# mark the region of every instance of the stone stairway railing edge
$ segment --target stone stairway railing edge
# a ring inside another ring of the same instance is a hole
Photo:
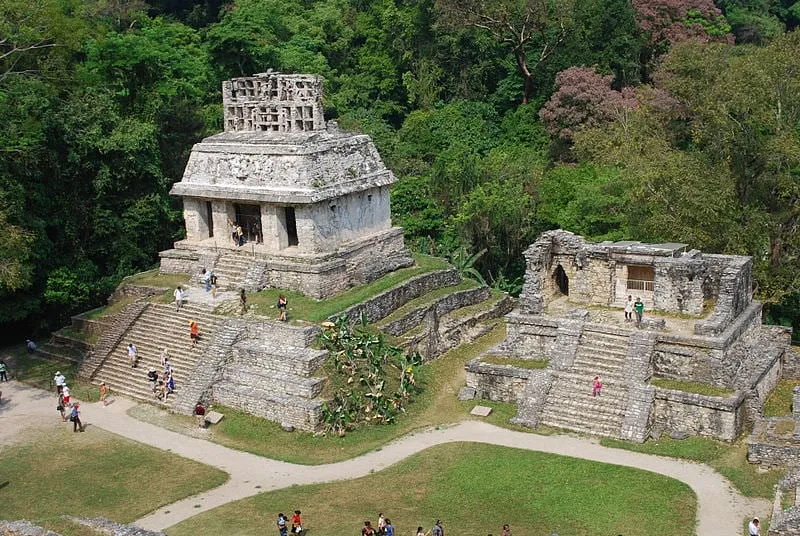
[[[146,301],[136,301],[126,306],[118,313],[114,317],[111,328],[103,331],[97,342],[87,355],[78,372],[78,377],[90,381],[123,339],[125,335],[150,304]]]
[[[221,376],[226,359],[230,353],[233,346],[247,330],[246,322],[240,319],[226,319],[217,325],[209,347],[204,351],[184,386],[180,386],[176,398],[171,407],[173,412],[185,414],[192,414],[198,402],[207,401],[208,395],[213,385]]]
[[[430,307],[435,307],[438,315],[443,315],[460,308],[476,304],[486,300],[491,296],[491,292],[487,286],[463,290],[439,297],[431,303],[425,304],[415,308],[384,326],[381,330],[393,336],[398,336],[412,329],[421,323]]]

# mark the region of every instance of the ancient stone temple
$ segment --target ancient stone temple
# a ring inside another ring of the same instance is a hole
[[[598,435],[638,441],[665,433],[678,436],[699,435],[732,441],[758,418],[763,402],[781,377],[796,376],[800,359],[792,349],[790,328],[761,325],[762,305],[753,299],[752,259],[748,257],[703,253],[678,243],[650,244],[630,241],[593,243],[565,230],[546,231],[525,253],[527,270],[518,308],[506,316],[508,337],[501,345],[467,364],[467,386],[482,398],[518,403],[519,411],[513,422],[533,427],[544,425]],[[628,297],[645,303],[642,323],[627,319],[622,309]],[[593,382],[596,376],[602,381],[602,393],[594,397]],[[520,367],[519,360],[529,360],[537,366]]]
[[[204,139],[193,148],[182,179],[170,192],[183,198],[186,238],[176,243],[174,249],[160,253],[162,273],[195,273],[205,267],[214,269],[225,286],[255,290],[269,286],[297,290],[317,299],[331,296],[351,286],[370,281],[390,271],[413,263],[404,245],[402,229],[391,225],[389,187],[395,180],[367,135],[341,132],[334,123],[326,123],[323,116],[321,76],[266,73],[235,79],[223,83],[224,132]]]

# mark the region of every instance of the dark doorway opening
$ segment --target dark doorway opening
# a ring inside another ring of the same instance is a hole
[[[244,239],[249,242],[257,242],[260,232],[261,211],[259,205],[239,204],[234,204],[237,225],[241,226]]]
[[[206,218],[208,230],[208,237],[211,238],[214,236],[213,221],[213,215],[212,204],[210,201],[206,201]]]
[[[556,283],[561,293],[565,295],[569,295],[569,279],[562,266],[559,264],[556,269],[554,273],[554,278]]]
[[[296,222],[295,211],[294,207],[285,207],[285,216],[287,236],[288,242],[288,246],[298,246],[298,238]]]

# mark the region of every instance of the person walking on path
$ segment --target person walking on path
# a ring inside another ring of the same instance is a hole
[[[183,291],[180,285],[178,285],[173,293],[176,305],[176,312],[180,311],[183,305]]]
[[[624,311],[625,322],[632,322],[632,316],[634,308],[634,303],[631,296],[629,295],[625,304]]]
[[[277,518],[276,525],[278,530],[279,536],[288,536],[287,521],[285,516],[283,513],[279,513]]]
[[[760,520],[756,517],[749,522],[748,527],[749,536],[760,536]]]
[[[103,406],[107,406],[106,399],[108,393],[108,389],[105,383],[101,382],[99,389],[100,395],[100,401]]]
[[[0,381],[2,382],[6,382],[8,381],[7,374],[7,365],[4,360],[0,359]]]
[[[197,347],[199,336],[199,326],[196,321],[192,320],[190,323],[190,337],[192,344],[192,348]]]
[[[209,278],[211,286],[211,290],[212,298],[214,299],[216,298],[217,290],[217,275],[212,271]]]
[[[131,366],[131,368],[136,368],[138,360],[138,352],[136,346],[131,342],[128,346],[127,351]]]
[[[376,536],[376,533],[369,520],[365,520],[364,525],[361,530],[361,535],[364,536]]]
[[[65,412],[65,408],[66,404],[64,401],[63,394],[59,392],[58,397],[57,410],[60,414],[62,419],[62,423],[67,421],[67,417]]]
[[[592,396],[595,397],[600,396],[603,384],[599,376],[595,376],[593,379],[592,384]]]
[[[643,315],[644,305],[640,297],[636,297],[638,298],[634,304],[634,308],[636,316],[636,327],[640,329],[641,325]]]
[[[70,419],[73,423],[73,432],[84,432],[84,428],[82,425],[80,418],[79,404],[75,403],[72,407],[70,415]]]
[[[431,536],[444,536],[444,529],[443,529],[441,520],[437,520],[431,531]]]
[[[279,313],[279,321],[287,322],[287,318],[286,314],[288,302],[284,295],[280,295],[278,299],[277,306]]]
[[[291,523],[291,534],[301,534],[303,529],[302,530],[301,510],[295,510],[292,516]]]
[[[244,315],[247,311],[248,310],[247,303],[247,299],[246,294],[244,289],[241,289],[240,292],[240,315]]]
[[[66,379],[59,370],[55,375],[53,380],[56,386],[56,391],[59,395],[61,393],[66,383]]]

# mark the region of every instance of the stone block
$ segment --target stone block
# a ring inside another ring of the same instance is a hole
[[[474,400],[477,394],[476,389],[471,387],[462,387],[459,391],[457,398],[461,401]]]
[[[211,424],[217,424],[224,418],[224,414],[214,411],[209,411],[205,417],[205,421]]]
[[[492,407],[477,405],[471,410],[470,414],[475,416],[486,417],[490,415],[492,411]]]

